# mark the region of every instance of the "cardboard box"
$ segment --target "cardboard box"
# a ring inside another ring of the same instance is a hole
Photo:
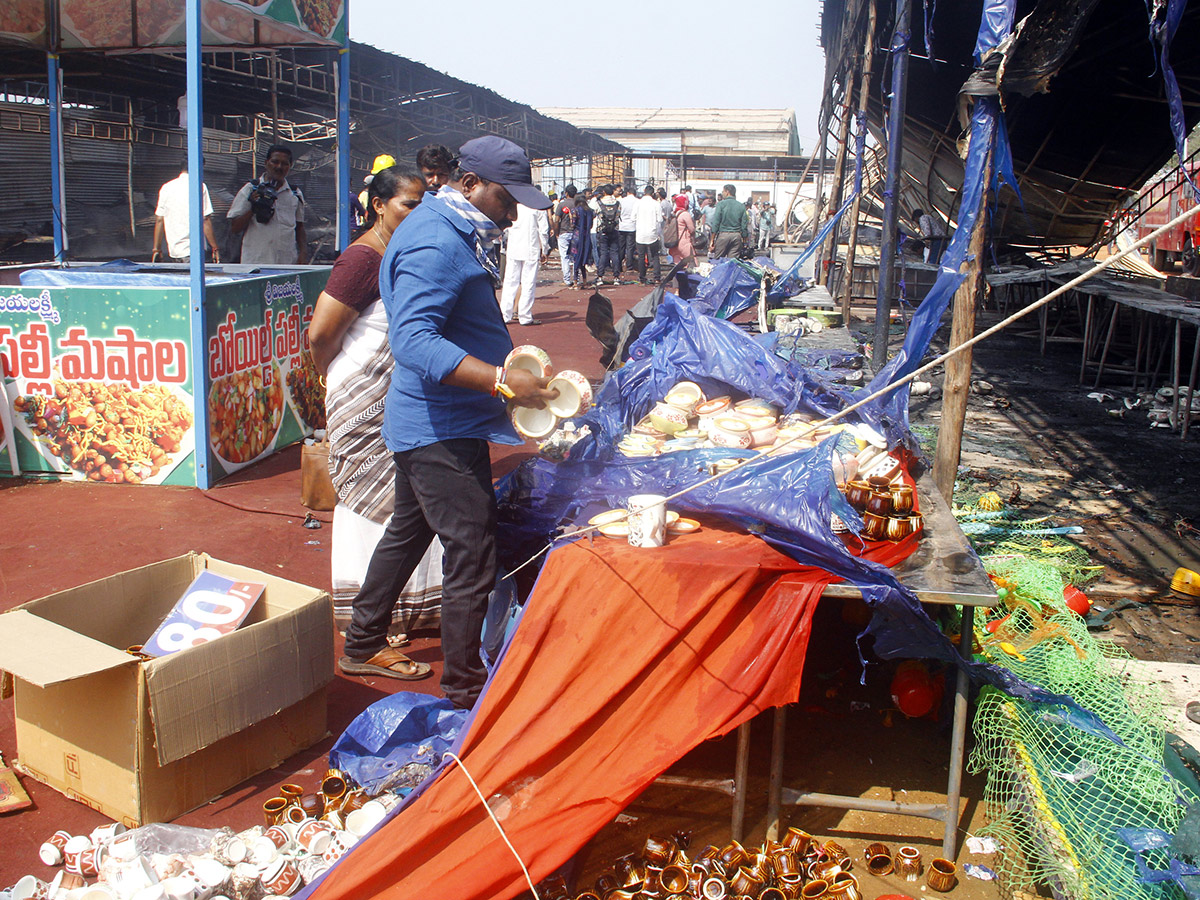
[[[31,776],[129,826],[173,819],[327,736],[325,688],[333,677],[334,628],[331,599],[326,592],[193,552],[35,600],[0,616],[0,668],[14,675],[18,767]],[[266,591],[238,630],[217,640],[145,662],[123,651],[151,633],[200,571],[206,568],[237,579],[265,583]]]

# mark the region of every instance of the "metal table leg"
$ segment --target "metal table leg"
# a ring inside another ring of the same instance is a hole
[[[1194,345],[1191,367],[1189,376],[1187,400],[1183,410],[1183,417],[1181,427],[1181,439],[1186,441],[1189,429],[1191,416],[1193,394],[1196,388],[1198,372],[1200,365],[1200,327],[1198,327]]]
[[[964,666],[957,669],[954,703],[945,825],[943,844],[943,857],[951,860],[955,859],[962,775],[969,704],[969,679]],[[970,658],[974,639],[973,630],[974,608],[970,606],[963,606],[959,651],[965,660]]]
[[[766,836],[767,840],[778,840],[781,829],[781,800],[783,773],[783,749],[785,741],[787,711],[785,707],[778,707],[774,711],[769,780],[768,808]]]

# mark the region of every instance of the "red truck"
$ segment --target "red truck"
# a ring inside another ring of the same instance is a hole
[[[1192,188],[1178,166],[1142,190],[1136,204],[1136,236],[1139,240],[1196,205]],[[1181,262],[1184,273],[1190,275],[1200,274],[1200,256],[1197,252],[1198,234],[1200,230],[1200,207],[1196,214],[1157,237],[1146,249],[1154,267],[1162,272],[1176,261]],[[1200,165],[1192,165],[1192,178],[1200,177]]]

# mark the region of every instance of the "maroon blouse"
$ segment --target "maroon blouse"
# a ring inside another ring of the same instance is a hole
[[[379,252],[365,244],[352,244],[336,259],[324,290],[334,299],[357,311],[361,312],[380,297],[379,278],[382,256]]]

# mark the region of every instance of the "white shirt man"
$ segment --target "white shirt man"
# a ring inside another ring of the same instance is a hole
[[[277,195],[274,205],[274,213],[266,223],[258,221],[250,200],[253,184],[249,182],[239,190],[227,214],[234,234],[243,234],[241,262],[249,264],[283,265],[308,264],[305,224],[305,206],[303,196],[291,187],[286,178],[292,164],[292,155],[289,149],[279,146],[268,148],[262,181],[271,184]]]
[[[646,284],[647,261],[653,266],[655,283],[661,279],[661,272],[659,256],[661,228],[664,218],[660,202],[654,195],[653,190],[647,189],[637,204],[635,238],[636,246],[636,265],[641,283]]]
[[[518,322],[525,326],[541,324],[532,316],[538,269],[541,261],[549,251],[549,220],[546,211],[533,209],[520,205],[517,217],[507,233],[506,268],[501,295],[500,305],[503,318],[507,322],[511,321],[516,307]]]
[[[190,199],[188,173],[184,170],[179,176],[161,187],[155,212],[156,219],[152,252],[152,262],[159,257],[162,240],[165,235],[167,255],[176,261],[187,261],[190,257]],[[214,261],[220,261],[211,220],[213,210],[207,186],[203,184],[204,233],[213,254]]]
[[[618,228],[619,238],[619,255],[624,271],[633,271],[635,267],[636,242],[635,238],[636,226],[636,212],[639,201],[632,191],[622,193],[618,200],[621,210]]]

